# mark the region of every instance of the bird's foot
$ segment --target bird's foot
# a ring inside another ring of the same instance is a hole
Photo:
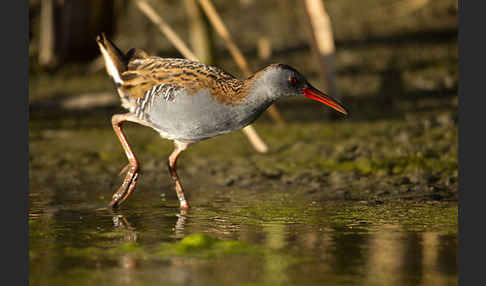
[[[127,163],[121,170],[118,175],[119,176],[120,176],[128,171],[129,166],[130,168],[130,163]]]
[[[112,197],[112,201],[110,202],[109,207],[116,208],[124,202],[130,195],[134,189],[139,175],[139,171],[137,166],[133,166],[129,164],[129,165],[125,166],[123,170],[128,169],[126,176],[122,184],[118,190],[114,193]]]

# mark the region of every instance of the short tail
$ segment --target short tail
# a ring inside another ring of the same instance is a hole
[[[105,65],[107,72],[112,78],[117,85],[121,85],[123,82],[121,75],[127,68],[127,59],[126,55],[122,52],[108,39],[106,37],[104,33],[99,34],[96,39],[96,40],[104,59]]]

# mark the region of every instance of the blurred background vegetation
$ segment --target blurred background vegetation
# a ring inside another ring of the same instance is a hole
[[[431,91],[436,95],[448,94],[454,96],[457,92],[458,69],[457,64],[457,1],[449,0],[327,0],[323,2],[331,22],[335,45],[333,68],[336,74],[336,85],[341,99],[352,98],[378,98],[380,103],[389,103],[404,95],[422,95]],[[44,103],[51,98],[51,104],[59,104],[59,98],[89,93],[112,92],[112,85],[105,73],[95,41],[96,34],[104,31],[125,51],[133,47],[141,48],[152,54],[164,57],[182,57],[167,39],[147,17],[137,8],[136,1],[128,0],[85,1],[67,0],[31,0],[29,9],[30,43],[29,49],[30,63],[29,95],[31,103]],[[215,0],[214,4],[228,28],[236,44],[247,58],[252,72],[270,63],[279,62],[291,65],[302,72],[317,87],[327,90],[325,81],[321,80],[319,66],[312,51],[311,31],[304,10],[303,1],[289,0],[247,0],[231,1]],[[202,12],[203,28],[194,23],[199,14],[190,8],[198,2],[191,0],[180,1],[172,0],[160,1],[150,0],[150,4],[203,61],[217,65],[238,77],[244,76],[229,54],[222,39],[215,33]],[[359,106],[361,101],[349,100],[349,104]],[[113,95],[113,104],[118,99]]]

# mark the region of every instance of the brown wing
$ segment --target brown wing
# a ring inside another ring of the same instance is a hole
[[[122,73],[121,77],[123,81],[122,90],[128,94],[135,98],[141,98],[150,90],[155,86],[165,84],[185,89],[189,94],[193,94],[201,89],[210,89],[212,96],[215,96],[218,101],[226,103],[231,103],[244,97],[240,91],[244,86],[243,81],[234,78],[231,74],[225,72],[218,68],[200,63],[183,59],[173,59],[167,58],[151,57],[141,50],[135,50],[130,56],[127,70]]]

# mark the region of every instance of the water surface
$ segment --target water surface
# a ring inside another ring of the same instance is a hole
[[[307,201],[299,199],[298,189],[293,193],[256,187],[245,189],[214,188],[210,190],[191,185],[191,202],[194,206],[186,213],[180,213],[171,194],[172,189],[160,190],[141,187],[120,210],[115,211],[105,208],[107,200],[98,195],[107,192],[92,185],[85,189],[73,190],[31,189],[31,207],[29,213],[30,245],[30,285],[294,285],[457,285],[457,203],[411,202],[372,204],[367,202]]]

